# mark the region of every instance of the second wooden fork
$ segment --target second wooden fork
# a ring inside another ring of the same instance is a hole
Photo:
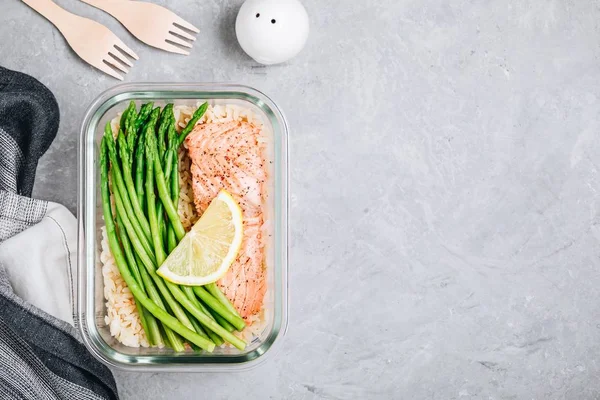
[[[161,6],[141,1],[127,0],[81,0],[108,13],[118,20],[136,37],[147,44],[168,51],[189,56],[189,52],[181,47],[192,48],[192,42],[197,38],[188,32],[198,33],[199,29],[184,20],[171,11]]]

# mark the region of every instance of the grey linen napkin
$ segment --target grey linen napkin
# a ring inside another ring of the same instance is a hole
[[[0,67],[0,399],[118,399],[116,385],[110,370],[93,358],[80,341],[73,322],[75,254],[76,248],[75,219],[63,206],[30,198],[38,160],[49,147],[57,132],[59,116],[56,100],[46,87],[32,77]]]

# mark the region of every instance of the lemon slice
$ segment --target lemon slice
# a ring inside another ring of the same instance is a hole
[[[205,285],[216,281],[224,275],[236,259],[242,243],[243,231],[243,222],[242,211],[237,203],[228,192],[222,191],[212,201],[201,217],[159,268],[156,273],[168,281],[178,284],[193,286]]]

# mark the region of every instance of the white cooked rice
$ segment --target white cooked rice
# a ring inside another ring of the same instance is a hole
[[[108,246],[105,227],[102,227],[102,235],[100,259],[102,264],[102,274],[104,282],[104,296],[106,300],[106,311],[105,322],[110,329],[110,334],[123,344],[130,347],[148,347],[148,341],[142,327],[133,296],[121,276]],[[178,210],[183,225],[187,231],[199,218],[194,205],[194,199],[192,187],[191,161],[186,150],[181,148],[178,155],[179,161],[180,196]],[[224,105],[209,105],[207,111],[198,123],[236,121],[245,121],[252,122],[258,125],[263,125],[262,121],[252,110],[235,105],[228,104]],[[249,343],[263,331],[267,322],[267,308],[264,301],[261,311],[250,318],[249,324],[243,332],[235,332],[236,335]],[[198,102],[196,107],[184,105],[176,105],[173,110],[179,131],[186,126],[196,108],[202,103]],[[118,132],[120,113],[110,122],[114,133]],[[269,294],[268,288],[265,300]]]

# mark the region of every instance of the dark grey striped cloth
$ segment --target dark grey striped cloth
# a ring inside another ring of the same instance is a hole
[[[118,399],[117,389],[111,372],[103,365],[93,358],[80,341],[76,329],[68,323],[56,318],[17,295],[18,290],[26,294],[29,280],[37,285],[50,285],[41,274],[20,274],[14,272],[44,271],[45,265],[16,265],[14,253],[29,252],[42,254],[43,261],[48,253],[48,268],[55,268],[50,261],[50,249],[41,247],[49,244],[27,239],[28,232],[44,227],[41,221],[50,219],[57,227],[57,232],[68,233],[52,215],[50,209],[57,210],[57,205],[38,200],[30,199],[38,159],[49,147],[58,129],[58,107],[53,95],[38,81],[26,75],[0,68],[0,248],[1,252],[0,263],[0,399]],[[48,293],[65,290],[59,293],[66,303],[72,302],[72,281],[48,289]],[[65,235],[64,247],[54,246],[57,252],[68,261],[68,273],[71,274],[70,251]],[[27,247],[22,249],[5,248],[12,244],[25,243]],[[47,271],[51,276],[57,275],[55,271]],[[21,276],[20,282],[13,281]]]

